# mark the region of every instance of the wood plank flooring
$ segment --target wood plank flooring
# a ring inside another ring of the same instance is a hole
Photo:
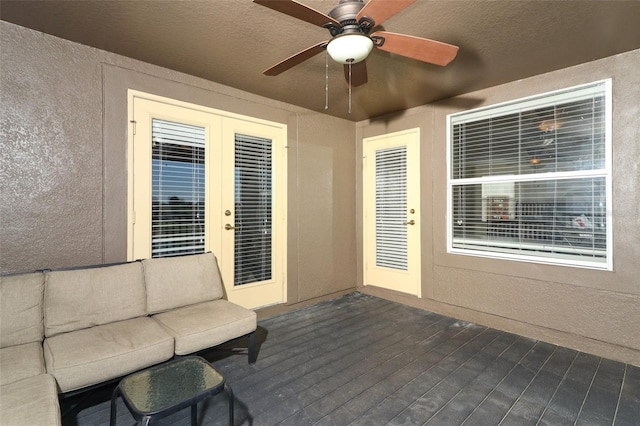
[[[249,366],[246,356],[233,348],[247,343],[239,341],[201,354],[223,373],[235,393],[235,425],[242,425],[560,425],[640,425],[640,368],[454,319],[359,293],[352,294],[261,321],[256,339],[260,344],[257,363]],[[111,386],[93,392],[83,401],[73,398],[62,403],[64,425],[108,425]],[[226,396],[221,394],[199,405],[199,424],[228,425]],[[186,409],[153,424],[170,425],[190,425],[190,411]],[[123,403],[119,400],[117,425],[130,425],[135,423]]]

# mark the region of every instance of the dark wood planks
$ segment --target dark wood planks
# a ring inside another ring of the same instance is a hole
[[[559,347],[365,295],[356,293],[259,322],[258,339],[261,343],[257,363],[249,366],[245,355],[234,355],[234,346],[246,343],[238,341],[201,354],[226,376],[236,395],[236,425],[463,425],[556,425],[569,424],[638,425],[640,417],[640,368]],[[90,395],[90,400],[63,417],[63,425],[107,425],[109,420],[109,387]],[[201,424],[227,425],[226,401],[222,395],[199,405]],[[155,424],[187,426],[190,420],[187,409]],[[118,424],[132,425],[134,421],[121,401],[118,410]]]

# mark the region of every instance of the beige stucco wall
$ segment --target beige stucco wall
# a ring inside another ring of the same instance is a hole
[[[400,115],[358,123],[357,136],[359,154],[363,138],[414,127],[421,128],[422,298],[418,299],[366,286],[363,291],[536,338],[640,365],[640,235],[640,101],[640,74],[637,70],[640,63],[640,49],[601,60],[468,94],[434,104],[409,110]],[[460,110],[489,105],[599,80],[613,78],[613,241],[614,271],[608,271],[544,265],[448,254],[446,248],[446,115]],[[358,228],[361,228],[361,191],[358,190]],[[360,265],[358,283],[362,285],[362,269]]]
[[[215,83],[60,39],[1,21],[1,81],[2,101],[0,108],[2,166],[0,170],[0,272],[5,273],[122,261],[126,260],[127,198],[127,88],[134,89],[245,115],[288,124],[288,302],[293,303],[355,289],[355,227],[355,177],[353,168],[355,151],[355,124],[254,95]]]
[[[0,84],[2,99],[0,106],[0,273],[126,260],[126,87],[288,124],[288,296],[290,304],[351,290],[362,283],[361,138],[416,127],[421,128],[422,298],[418,299],[365,286],[364,291],[445,314],[640,365],[640,205],[640,73],[640,50],[469,94],[435,104],[356,124],[260,97],[211,82],[52,37],[1,21]],[[614,272],[492,260],[446,254],[445,232],[445,118],[448,113],[523,97],[609,77],[613,78],[614,224]]]

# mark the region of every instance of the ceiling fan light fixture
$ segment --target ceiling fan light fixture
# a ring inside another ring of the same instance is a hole
[[[329,55],[335,61],[342,64],[355,63],[363,61],[373,49],[373,42],[370,38],[363,34],[344,34],[335,37],[330,41],[326,48]]]

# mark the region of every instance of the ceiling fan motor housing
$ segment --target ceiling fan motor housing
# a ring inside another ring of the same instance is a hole
[[[364,6],[364,2],[361,0],[340,0],[339,4],[329,11],[328,15],[340,22],[350,19],[355,19],[358,13]]]
[[[367,34],[372,27],[373,21],[369,19],[365,19],[362,23],[356,20],[357,15],[364,6],[363,0],[340,0],[340,3],[330,11],[328,12],[328,16],[341,23],[339,27],[332,24],[327,26],[333,37],[334,36],[346,33],[358,33]]]

